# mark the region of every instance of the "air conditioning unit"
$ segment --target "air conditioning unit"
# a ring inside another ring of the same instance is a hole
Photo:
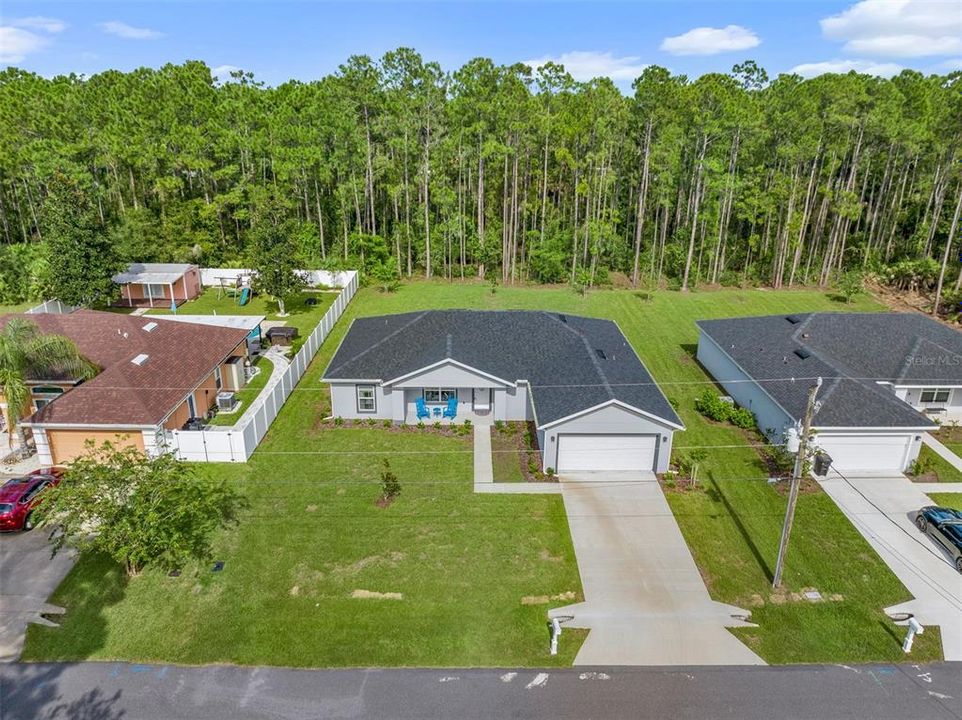
[[[229,359],[225,365],[226,387],[232,390],[238,390],[243,388],[247,382],[247,376],[245,370],[245,362],[246,358],[238,356]]]
[[[237,403],[235,392],[219,392],[216,397],[218,410],[223,411],[231,411],[236,407]]]

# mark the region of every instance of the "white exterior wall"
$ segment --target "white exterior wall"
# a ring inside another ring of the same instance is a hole
[[[657,439],[655,472],[667,471],[670,459],[674,428],[670,427],[618,406],[609,405],[538,432],[544,468],[557,468],[558,436],[566,433],[577,434],[638,434],[655,435]]]
[[[53,460],[45,428],[39,427],[33,427],[32,432],[37,453],[41,466],[48,466],[53,465]]]
[[[369,383],[331,383],[332,416],[350,419],[395,419],[395,401],[399,396],[403,404],[403,391],[394,391],[390,388],[386,388],[374,382]],[[375,392],[375,412],[359,412],[357,408],[357,385],[373,385]]]
[[[944,408],[944,412],[927,414],[931,418],[942,422],[949,421],[957,422],[962,421],[962,386],[943,385],[938,388],[950,388],[952,391],[946,403],[921,403],[921,393],[923,389],[933,389],[929,388],[901,386],[895,387],[895,395],[920,412],[925,413],[925,408]]]
[[[795,424],[792,418],[754,382],[743,382],[751,379],[713,340],[702,332],[699,339],[697,354],[697,359],[709,373],[741,407],[749,409],[755,416],[759,428],[768,435],[769,429],[773,431],[769,436],[773,442],[782,442],[784,431]]]
[[[528,401],[528,387],[526,382],[519,382],[516,387],[508,387],[503,394],[504,418],[498,418],[497,413],[498,404],[495,405],[495,415],[496,419],[503,419],[509,421],[527,421],[533,419],[529,411],[530,404]]]

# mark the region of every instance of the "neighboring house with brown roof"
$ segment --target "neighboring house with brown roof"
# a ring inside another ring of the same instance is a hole
[[[0,328],[13,317],[22,317],[35,323],[43,332],[68,336],[83,355],[102,369],[94,379],[83,382],[66,377],[28,379],[32,389],[31,415],[22,421],[23,426],[31,428],[42,464],[65,464],[83,452],[88,439],[98,443],[108,440],[133,446],[152,454],[162,451],[167,432],[180,428],[192,418],[204,416],[215,405],[217,392],[234,390],[232,366],[247,358],[247,329],[164,321],[161,317],[135,316],[81,309],[69,314],[8,315],[0,318]]]

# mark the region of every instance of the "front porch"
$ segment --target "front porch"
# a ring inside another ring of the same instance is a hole
[[[404,407],[404,424],[416,424],[420,422],[431,424],[439,422],[443,425],[462,424],[467,420],[476,425],[493,425],[495,418],[494,390],[488,388],[408,388],[402,390]],[[454,400],[456,413],[453,418],[445,415]],[[425,411],[429,414],[426,418]]]
[[[422,421],[426,425],[439,422],[443,425],[462,424],[467,420],[471,421],[472,425],[481,426],[490,426],[494,424],[494,415],[492,410],[482,411],[474,411],[470,406],[462,407],[460,403],[455,418],[443,417],[444,405],[428,405],[427,409],[432,413],[430,418],[418,418],[416,406],[412,405],[408,410],[404,420],[404,424],[415,425]]]

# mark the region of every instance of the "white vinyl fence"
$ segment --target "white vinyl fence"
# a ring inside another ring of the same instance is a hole
[[[295,271],[303,277],[309,287],[330,287],[345,288],[356,274],[354,270],[332,272],[323,270],[299,270]],[[214,287],[235,282],[240,277],[250,277],[256,272],[250,269],[226,268],[200,268],[202,287]]]
[[[179,459],[204,462],[244,462],[250,457],[321,346],[357,291],[359,279],[356,270],[337,273],[337,279],[344,281],[341,292],[278,380],[264,388],[234,426],[212,426],[199,431],[173,430],[166,439],[167,450],[174,453]]]

